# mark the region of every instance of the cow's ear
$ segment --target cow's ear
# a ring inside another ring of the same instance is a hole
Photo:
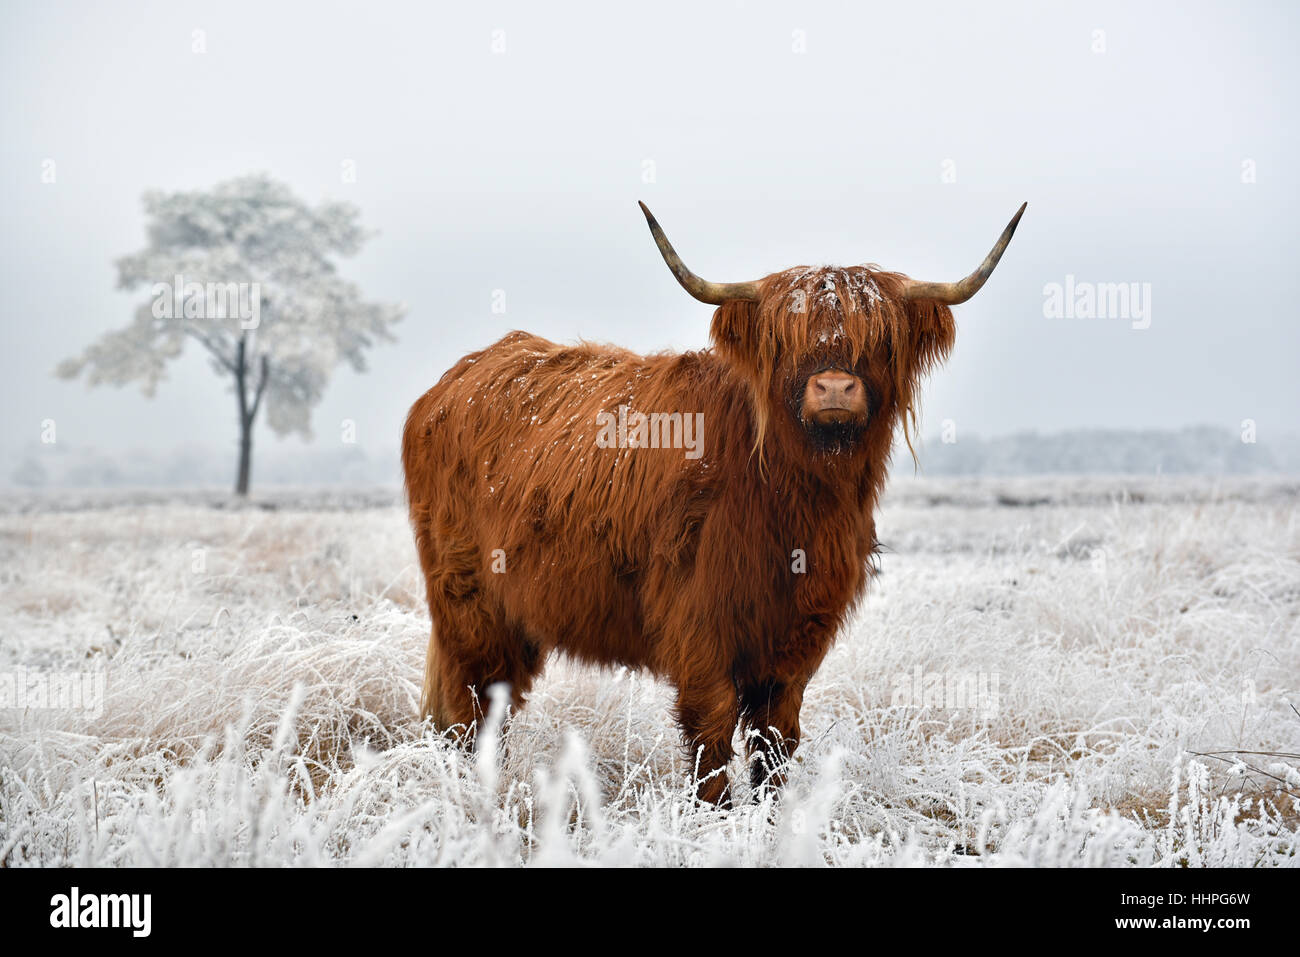
[[[758,352],[757,322],[758,303],[750,301],[730,301],[722,305],[715,311],[711,326],[711,337],[718,350],[733,360],[753,362]]]
[[[909,357],[908,374],[924,373],[947,358],[954,344],[956,331],[954,318],[951,308],[943,304],[925,300],[906,302],[907,320],[904,327],[909,332],[909,341],[901,344],[900,353]]]

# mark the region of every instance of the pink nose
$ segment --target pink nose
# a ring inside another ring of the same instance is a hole
[[[861,380],[857,376],[841,371],[828,370],[811,376],[806,383],[803,407],[803,417],[819,424],[863,422],[868,414],[866,391]]]
[[[856,376],[840,372],[824,372],[813,377],[810,381],[811,391],[821,409],[840,408],[852,410],[860,403],[862,392],[859,380]]]

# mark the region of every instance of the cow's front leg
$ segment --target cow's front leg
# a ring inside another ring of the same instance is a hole
[[[729,674],[688,677],[678,683],[676,713],[683,732],[692,769],[697,775],[697,798],[701,801],[722,806],[730,805],[730,791],[726,768],[733,755],[732,740],[739,717],[739,706],[735,685]]]
[[[759,799],[767,787],[781,788],[786,782],[786,766],[801,740],[799,717],[806,681],[801,678],[792,681],[758,680],[748,683],[742,689],[740,702],[750,769],[750,777],[755,799]]]

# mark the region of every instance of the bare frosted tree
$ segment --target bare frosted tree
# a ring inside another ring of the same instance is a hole
[[[245,496],[249,489],[253,427],[264,404],[267,422],[279,436],[296,432],[309,438],[311,409],[320,400],[333,368],[343,361],[364,372],[366,349],[379,340],[392,340],[391,327],[406,312],[402,305],[363,302],[356,285],[339,277],[331,257],[355,255],[369,235],[359,224],[359,211],[349,203],[327,202],[313,208],[295,197],[287,186],[259,173],[220,183],[209,191],[144,194],[144,207],[150,219],[146,249],[117,260],[119,289],[150,287],[152,298],[138,307],[132,324],[106,334],[77,357],[61,362],[55,373],[71,379],[85,372],[89,385],[138,383],[152,397],[169,361],[180,355],[187,340],[197,342],[209,355],[215,372],[231,377],[237,403],[240,445],[236,492]]]

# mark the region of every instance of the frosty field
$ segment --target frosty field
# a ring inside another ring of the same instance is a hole
[[[737,758],[735,809],[695,808],[667,687],[642,674],[602,671],[553,659],[526,707],[470,754],[419,726],[416,715],[428,621],[405,512],[393,493],[262,493],[240,508],[221,494],[112,493],[9,496],[0,516],[1,693],[0,740],[0,865],[834,864],[1296,866],[1300,817],[1300,483],[1282,480],[896,480],[880,515],[881,575],[807,691],[802,740],[785,795],[753,805]],[[49,707],[53,676],[78,675],[104,691],[77,706]]]

